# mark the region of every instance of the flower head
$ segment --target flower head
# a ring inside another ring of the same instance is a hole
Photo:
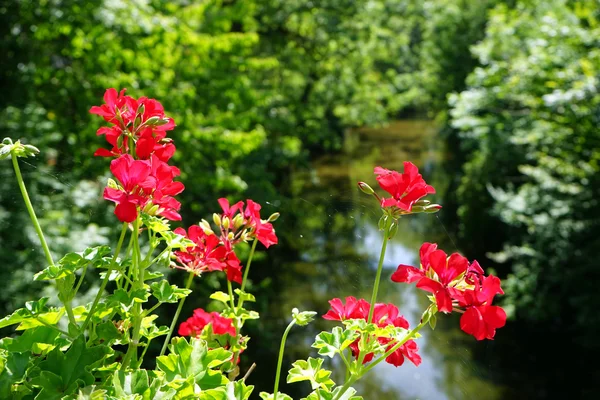
[[[442,250],[438,250],[436,244],[424,243],[420,251],[420,268],[400,264],[390,279],[395,282],[406,283],[417,282],[417,287],[434,295],[436,305],[438,310],[447,313],[456,310],[463,313],[460,323],[462,330],[480,340],[486,339],[493,339],[496,329],[504,326],[506,319],[506,313],[501,307],[493,306],[492,302],[496,294],[503,294],[500,284],[500,279],[494,276],[484,276],[484,271],[476,260],[471,263],[464,257],[457,253],[453,253],[449,257]]]
[[[194,310],[193,316],[189,318],[184,322],[181,323],[178,331],[179,335],[184,336],[200,337],[205,327],[210,325],[212,328],[212,333],[215,335],[221,335],[228,334],[231,336],[236,336],[236,331],[232,320],[222,316],[216,312],[209,313],[200,308]]]
[[[399,172],[379,167],[375,167],[374,172],[377,176],[377,180],[381,188],[390,194],[393,197],[381,199],[381,206],[385,208],[394,206],[406,212],[411,212],[414,204],[426,195],[435,193],[435,189],[431,186],[426,184],[421,174],[418,173],[418,168],[410,162],[404,162],[404,173],[400,174]]]

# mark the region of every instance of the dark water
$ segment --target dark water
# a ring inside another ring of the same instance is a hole
[[[327,301],[335,297],[355,296],[370,299],[382,238],[376,224],[381,212],[373,198],[360,192],[355,183],[363,180],[376,187],[373,167],[378,165],[401,171],[403,161],[408,160],[418,165],[426,180],[437,188],[439,193],[429,197],[433,202],[441,202],[444,188],[444,173],[441,169],[442,153],[433,123],[428,121],[410,120],[396,122],[384,128],[364,130],[347,134],[345,152],[316,160],[311,171],[294,173],[287,185],[290,199],[272,204],[283,215],[276,225],[283,243],[273,257],[273,267],[278,273],[267,277],[264,284],[274,289],[275,293],[263,307],[262,322],[251,335],[255,344],[249,350],[260,366],[248,381],[261,390],[270,390],[279,338],[293,307],[325,313],[329,307]],[[408,361],[399,368],[382,363],[354,387],[367,399],[500,399],[503,389],[493,383],[494,366],[472,360],[474,351],[479,346],[479,352],[493,352],[495,348],[488,343],[480,342],[460,331],[457,315],[439,316],[436,331],[426,329],[418,342],[423,363],[417,368]],[[388,279],[399,263],[416,265],[419,246],[425,241],[436,242],[449,253],[456,250],[451,237],[436,215],[417,215],[403,218],[398,234],[388,246],[378,301],[395,303],[412,325],[416,325],[428,303],[424,293],[406,285],[395,284]],[[293,360],[317,354],[306,351],[319,331],[335,325],[320,318],[308,327],[294,329],[289,339],[284,366],[284,378]],[[281,387],[282,391],[298,398],[308,390],[307,382]],[[342,385],[342,377],[337,373],[333,379]]]

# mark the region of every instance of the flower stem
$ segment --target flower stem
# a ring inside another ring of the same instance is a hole
[[[353,375],[352,377],[345,382],[340,391],[333,400],[337,400],[340,399],[347,390],[358,378],[356,375]]]
[[[295,320],[292,320],[284,332],[282,338],[280,346],[278,361],[275,379],[273,395],[274,395],[274,400],[277,400],[278,390],[281,370],[283,359],[284,350],[287,337],[291,329],[295,324]]]
[[[48,263],[50,265],[54,265],[54,262],[40,225],[31,202],[26,188],[24,183],[20,169],[18,163],[17,156],[13,154],[11,157],[17,180],[20,190],[30,217],[40,241]]]
[[[377,271],[370,303],[370,308],[367,322],[370,323],[372,322],[373,315],[377,297],[383,267],[383,263],[389,238],[389,230],[392,222],[392,218],[388,216],[384,232],[384,237],[382,247],[380,254]]]
[[[120,371],[126,371],[134,357],[137,361],[137,348],[139,345],[141,325],[143,318],[142,305],[136,302],[134,305],[133,312],[132,337],[129,343],[128,349],[121,366]],[[133,284],[131,288],[131,293],[143,286],[143,278],[144,272],[141,263],[139,240],[139,223],[140,221],[139,216],[133,223],[133,229],[132,238],[134,242],[132,250],[132,264],[131,268],[133,272]]]
[[[244,273],[242,282],[241,286],[241,290],[244,291],[247,280],[248,275],[252,261],[255,251],[257,244],[257,239],[254,239],[249,256],[246,267]],[[241,307],[242,302],[240,297],[240,305],[237,307]]]
[[[169,332],[167,335],[160,353],[160,356],[163,356],[165,354],[167,347],[172,335],[180,314],[185,301],[187,297],[183,297],[180,301],[174,317],[171,324]],[[186,283],[186,289],[190,288],[195,274],[191,272]]]
[[[82,327],[81,331],[84,332],[92,317],[93,313],[99,302],[101,298],[108,283],[110,275],[122,246],[127,229],[127,223],[123,223],[121,234],[116,248],[115,252],[111,261],[110,268],[106,272],[105,278],[103,280],[85,321]]]
[[[232,313],[233,311],[237,316],[237,313],[234,302],[234,296],[231,282],[227,278],[228,295],[229,293],[230,301],[230,305],[232,309]],[[241,300],[241,295],[240,298]]]

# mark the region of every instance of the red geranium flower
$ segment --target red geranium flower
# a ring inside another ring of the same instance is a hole
[[[137,206],[143,204],[148,200],[143,190],[152,187],[155,183],[154,178],[150,176],[151,171],[151,167],[147,161],[135,160],[129,155],[124,155],[112,161],[110,167],[111,171],[122,185],[122,190],[109,187],[105,188],[104,193],[104,198],[116,203],[115,214],[120,221],[125,222],[133,222],[137,217]]]
[[[249,226],[253,228],[253,235],[267,248],[274,244],[278,244],[278,239],[276,235],[272,224],[261,220],[260,214],[261,206],[257,203],[249,199],[248,198],[246,209],[243,214],[247,219]]]
[[[222,316],[216,312],[209,313],[200,308],[194,310],[193,316],[189,318],[184,322],[181,323],[178,330],[179,335],[184,336],[200,337],[204,328],[209,325],[212,325],[212,333],[216,335],[221,335],[228,334],[232,336],[236,336],[236,331],[232,320]]]
[[[329,301],[332,308],[323,317],[324,319],[342,321],[349,319],[362,319],[367,320],[370,308],[370,304],[366,300],[362,299],[357,300],[355,297],[350,296],[345,298],[345,305],[339,298],[335,298]],[[409,329],[409,323],[404,317],[400,315],[397,307],[392,304],[388,304],[376,303],[373,314],[373,323],[380,327],[391,325],[405,329]],[[405,357],[407,358],[417,366],[421,363],[421,357],[416,353],[418,346],[412,339],[405,343],[392,354],[386,358],[386,362],[396,366],[402,365]],[[357,338],[349,347],[354,357],[358,359],[360,355],[358,345],[361,338]],[[387,351],[395,345],[390,338],[382,337],[378,337],[377,340],[383,345],[389,344]],[[363,359],[363,363],[369,362],[374,358],[374,353],[367,353]]]
[[[460,276],[466,271],[469,264],[466,258],[455,252],[448,258],[445,252],[437,250],[437,244],[426,243],[422,245],[420,252],[421,264],[420,268],[416,268],[411,266],[399,265],[395,273],[392,275],[391,280],[395,282],[410,283],[417,281],[417,287],[434,294],[439,311],[450,313],[452,310],[452,299],[449,290],[450,285]]]
[[[457,290],[452,291],[453,297],[459,302],[459,306],[466,308],[466,310],[462,316],[460,322],[460,326],[463,331],[473,336],[478,340],[489,339],[493,339],[496,329],[504,326],[506,322],[506,313],[501,307],[491,305],[496,294],[505,294],[501,288],[501,283],[499,278],[490,275],[482,279],[481,286],[477,281],[473,290],[468,289],[463,291]]]
[[[377,176],[377,180],[381,188],[389,193],[393,197],[381,199],[381,206],[386,207],[395,206],[405,211],[410,212],[414,203],[426,195],[435,193],[435,189],[431,186],[426,184],[421,174],[418,173],[418,168],[410,162],[404,162],[404,173],[400,174],[399,172],[379,167],[375,167],[374,172]]]

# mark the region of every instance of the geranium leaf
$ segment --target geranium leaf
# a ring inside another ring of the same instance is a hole
[[[308,360],[298,360],[292,364],[293,368],[288,372],[287,382],[290,383],[298,382],[308,380],[311,384],[313,390],[319,387],[328,391],[332,387],[336,384],[334,381],[330,379],[331,371],[327,370],[321,368],[324,359],[316,358],[308,358]]]
[[[311,346],[318,349],[319,354],[328,356],[332,358],[338,353],[344,350],[359,336],[359,332],[348,330],[343,331],[341,327],[336,327],[330,332],[321,332],[316,338],[315,343]]]
[[[167,280],[163,280],[159,282],[155,282],[150,285],[152,291],[152,295],[161,303],[176,303],[182,298],[184,298],[191,293],[191,290],[182,288],[179,288],[175,285],[170,285]]]

